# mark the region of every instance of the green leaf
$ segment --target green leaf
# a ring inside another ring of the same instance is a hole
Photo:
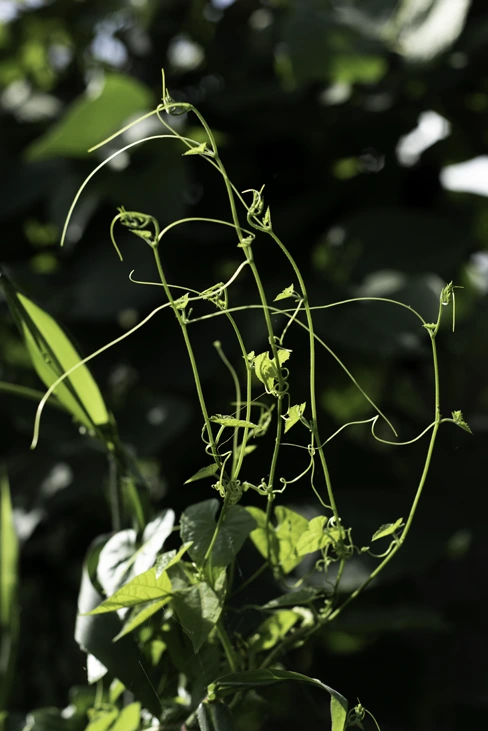
[[[163,554],[157,557],[155,566],[156,572],[156,577],[159,578],[162,573],[178,563],[183,555],[191,547],[191,542],[187,542],[182,545],[178,551],[174,549]]]
[[[85,731],[107,731],[112,725],[117,718],[118,714],[118,710],[115,708],[109,709],[97,710],[88,724],[85,729]]]
[[[284,299],[289,298],[294,296],[294,286],[292,283],[290,286],[286,288],[281,292],[274,298],[274,301],[279,301]]]
[[[209,465],[198,470],[194,475],[184,482],[184,484],[188,484],[208,477],[212,477],[218,472],[219,468],[218,464],[214,463],[214,464]]]
[[[124,585],[110,597],[104,601],[96,608],[91,611],[91,615],[116,611],[123,608],[135,606],[142,603],[160,599],[164,599],[171,594],[171,582],[166,572],[162,574],[157,579],[156,574],[156,569],[153,568],[135,577],[131,581]]]
[[[279,370],[283,364],[290,358],[291,351],[284,349],[277,350],[278,365],[274,360],[269,357],[269,353],[265,352],[258,355],[249,354],[248,356],[253,364],[257,378],[264,384],[267,392],[272,393],[275,389],[275,383],[278,379]]]
[[[141,711],[141,704],[136,702],[126,706],[121,710],[117,719],[111,729],[111,731],[137,731],[140,725],[141,719],[140,715]]]
[[[473,433],[471,429],[464,419],[462,412],[460,410],[452,412],[452,417],[456,425],[471,434]]]
[[[296,545],[296,551],[297,555],[302,556],[319,550],[323,550],[327,545],[331,545],[337,543],[345,537],[345,531],[340,527],[326,528],[328,520],[326,516],[317,516],[310,521],[307,529],[300,537]]]
[[[251,650],[255,653],[271,649],[287,634],[300,618],[299,614],[290,610],[284,609],[276,612],[262,623],[250,638],[248,643]]]
[[[298,405],[290,406],[286,414],[282,417],[285,421],[285,428],[284,430],[286,434],[296,423],[300,421],[303,414],[306,406],[306,402]]]
[[[253,530],[250,536],[256,547],[264,557],[268,559],[268,531],[271,548],[271,561],[272,565],[281,567],[282,573],[287,574],[301,562],[303,558],[296,555],[295,548],[302,534],[307,530],[308,522],[306,518],[284,506],[277,506],[275,512],[276,526],[270,525],[266,531],[266,514],[258,508],[252,507],[245,508],[257,523],[257,528]]]
[[[8,478],[5,474],[0,473],[0,712],[6,707],[7,696],[12,680],[12,670],[13,650],[16,644],[18,633],[18,614],[16,610],[16,601],[18,581],[18,561],[19,553],[18,540],[15,530]]]
[[[304,682],[321,688],[327,691],[331,697],[331,705],[332,731],[344,731],[348,707],[348,701],[339,693],[319,680],[299,673],[283,670],[260,669],[243,671],[226,675],[220,678],[208,687],[208,692],[211,699],[243,690],[247,690],[274,685],[280,683],[289,681]]]
[[[202,566],[204,558],[212,540],[216,526],[216,516],[219,505],[218,499],[211,499],[193,505],[186,509],[181,516],[180,527],[181,538],[186,542],[193,542],[188,552],[198,566]],[[211,554],[211,565],[215,568],[226,568],[234,559],[256,523],[246,509],[234,505],[228,508],[220,526],[218,534]]]
[[[117,641],[137,628],[166,605],[172,598],[169,593],[166,597],[160,600],[156,600],[135,606],[130,613],[129,617],[125,622],[120,632],[114,637],[113,642]]]
[[[234,427],[239,427],[258,428],[258,425],[251,422],[231,417],[223,416],[218,415],[210,417],[210,421],[218,424],[223,426]]]
[[[205,154],[203,153],[207,152],[206,142],[205,142],[200,143],[200,144],[190,148],[182,154],[184,155],[182,156],[194,155]]]
[[[272,609],[290,606],[297,606],[308,603],[317,597],[319,593],[319,590],[312,587],[304,587],[302,589],[288,593],[269,601],[261,607],[264,609]]]
[[[9,307],[16,323],[24,339],[34,367],[39,377],[48,388],[63,374],[82,360],[61,328],[51,316],[25,296],[18,293],[2,272],[1,279]],[[54,394],[59,402],[81,423],[91,430],[94,425],[103,425],[110,421],[109,414],[97,385],[86,365],[81,365],[55,389]]]
[[[153,106],[153,98],[149,89],[131,77],[116,73],[105,73],[103,88],[88,88],[86,92],[73,102],[59,122],[49,127],[47,132],[33,143],[27,150],[27,157],[31,160],[43,160],[60,156],[77,157],[87,157],[89,149],[120,129],[129,117]]]
[[[191,640],[195,653],[200,649],[218,620],[222,610],[224,596],[219,597],[207,582],[200,582],[186,589],[175,593],[173,599],[172,604],[185,631]]]
[[[395,523],[390,523],[382,525],[374,534],[371,540],[375,541],[381,538],[386,537],[393,534],[402,527],[403,523],[403,518],[399,518]]]
[[[154,564],[158,554],[173,529],[175,515],[172,510],[165,510],[145,527],[143,534],[141,545],[137,546],[137,533],[131,529],[120,531],[110,538],[101,551],[98,562],[97,573],[98,580],[107,595],[112,595],[120,586],[136,576],[150,569]]]
[[[76,621],[75,638],[83,650],[96,658],[110,673],[114,677],[119,679],[134,695],[137,700],[154,715],[158,716],[161,710],[159,700],[154,691],[154,687],[158,680],[151,676],[152,670],[141,663],[141,651],[133,637],[129,635],[114,644],[113,639],[120,631],[123,625],[116,613],[91,615],[90,611],[102,602],[102,597],[93,584],[96,573],[96,565],[99,553],[105,539],[103,537],[96,540],[90,548],[83,569],[78,604],[79,614]]]

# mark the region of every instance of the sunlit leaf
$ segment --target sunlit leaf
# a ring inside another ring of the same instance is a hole
[[[0,472],[0,711],[4,709],[11,680],[12,666],[12,650],[15,645],[18,632],[18,614],[15,608],[18,580],[18,540],[14,526],[9,484],[7,476]]]
[[[248,642],[250,649],[254,652],[258,652],[268,650],[275,646],[281,639],[283,639],[300,618],[299,614],[290,610],[284,609],[276,612],[265,620],[257,629],[255,633],[250,637]]]
[[[97,578],[107,595],[112,595],[121,585],[137,575],[146,571],[154,565],[158,553],[173,530],[175,515],[172,510],[165,510],[145,527],[140,546],[137,545],[137,533],[131,529],[120,531],[110,538],[100,553],[97,570]]]
[[[303,558],[296,555],[295,548],[301,535],[307,530],[308,522],[306,518],[284,506],[278,506],[275,510],[276,526],[270,525],[266,529],[266,514],[258,508],[252,507],[245,508],[257,523],[257,528],[253,530],[250,536],[259,552],[268,559],[268,542],[271,548],[271,563],[280,567],[286,575],[301,562]]]
[[[290,358],[291,351],[284,349],[277,350],[278,365],[275,360],[270,358],[268,351],[257,355],[249,354],[248,356],[253,364],[257,378],[265,385],[267,392],[271,393],[275,388],[275,383],[279,378],[279,370],[283,364]]]
[[[191,542],[187,542],[182,545],[178,551],[174,549],[163,554],[157,557],[155,566],[157,579],[165,571],[177,564],[185,553],[191,546]]]
[[[371,540],[374,541],[378,540],[378,539],[392,535],[403,525],[403,518],[399,518],[395,523],[390,523],[382,525],[374,534]]]
[[[183,153],[183,156],[204,154],[207,150],[206,142],[202,142],[202,143],[190,148]]]
[[[279,301],[284,299],[289,298],[294,296],[294,286],[292,283],[291,285],[280,292],[274,299],[274,301]]]
[[[300,421],[306,406],[305,402],[298,405],[290,406],[286,414],[282,417],[285,421],[285,428],[284,430],[286,434],[296,423]]]
[[[24,339],[34,367],[40,378],[48,388],[64,373],[83,360],[76,351],[68,338],[61,328],[51,316],[25,296],[18,293],[2,272],[1,279],[9,307],[16,323]],[[108,423],[110,418],[102,397],[97,385],[86,365],[81,365],[55,389],[54,394],[59,402],[81,423],[90,429],[95,425],[102,425]]]
[[[124,623],[122,630],[117,634],[113,641],[116,641],[133,631],[161,609],[171,600],[171,596],[169,593],[165,598],[138,605],[132,609],[128,618]]]
[[[302,556],[319,550],[323,550],[327,545],[332,545],[345,538],[345,531],[339,526],[326,528],[328,521],[327,516],[317,516],[310,521],[306,530],[300,537],[296,545],[296,549],[297,555]]]
[[[116,611],[123,608],[130,607],[146,602],[164,599],[171,594],[171,582],[166,572],[162,573],[157,579],[156,574],[156,569],[153,568],[135,577],[89,613],[92,615]]]
[[[258,428],[258,425],[247,421],[231,417],[221,416],[212,416],[209,420],[213,422],[223,426],[234,427],[239,427]]]
[[[111,729],[111,731],[136,731],[139,729],[141,721],[141,704],[136,702],[137,703],[132,703],[124,707],[120,712],[114,724]]]

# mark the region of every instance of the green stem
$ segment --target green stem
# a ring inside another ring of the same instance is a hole
[[[161,282],[165,290],[166,295],[180,326],[188,354],[191,366],[200,406],[213,457],[216,463],[221,467],[221,462],[213,434],[211,424],[209,418],[198,369],[195,357],[189,336],[187,327],[183,316],[175,304],[175,302],[165,276],[158,250],[155,244],[152,248]]]
[[[216,626],[217,633],[225,653],[227,661],[229,665],[231,672],[236,672],[238,668],[238,665],[233,647],[223,624],[223,622],[220,618]]]

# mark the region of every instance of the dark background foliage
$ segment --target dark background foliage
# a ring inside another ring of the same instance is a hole
[[[15,282],[65,324],[85,354],[126,331],[160,302],[160,290],[129,283],[131,269],[139,279],[154,279],[149,249],[141,241],[119,236],[126,261],[118,263],[107,229],[118,205],[156,215],[163,225],[186,215],[228,217],[222,181],[200,159],[182,158],[175,143],[150,142],[131,151],[93,180],[76,207],[64,250],[57,246],[65,217],[76,188],[107,152],[86,153],[87,148],[160,100],[162,66],[174,98],[197,104],[215,131],[230,175],[239,190],[264,187],[274,226],[300,264],[315,305],[365,294],[393,297],[417,308],[428,319],[435,319],[439,289],[451,279],[458,285],[456,333],[446,325],[439,337],[443,414],[461,408],[475,436],[449,426],[442,429],[424,498],[407,545],[379,582],[314,643],[291,656],[290,667],[317,677],[372,709],[385,731],[475,728],[487,711],[488,651],[484,610],[487,552],[485,478],[488,393],[486,382],[488,262],[488,229],[486,169],[488,90],[488,10],[484,0],[409,0],[237,0],[233,3],[202,0],[88,0],[76,2],[0,2],[0,95],[2,175],[0,181],[1,261]],[[8,468],[21,538],[21,638],[12,708],[20,711],[67,702],[69,687],[85,682],[84,657],[72,639],[81,564],[89,540],[110,529],[106,460],[62,413],[47,411],[38,449],[28,451],[35,404],[1,394],[1,458]],[[174,318],[162,314],[135,335],[92,362],[92,369],[151,486],[154,505],[176,509],[209,496],[202,484],[182,485],[202,464],[198,405]],[[317,316],[318,331],[397,425],[404,441],[418,434],[433,419],[433,384],[428,338],[407,311],[371,304],[333,309]],[[333,442],[328,452],[340,509],[360,544],[382,523],[407,514],[427,446],[422,440],[409,448],[386,448],[372,441],[365,428],[353,427]],[[240,257],[232,237],[222,228],[194,224],[177,228],[162,252],[170,281],[201,289],[229,276]],[[350,418],[366,418],[372,414],[330,357],[319,355],[322,432],[328,435]],[[239,358],[230,335],[218,320],[193,331],[205,387],[214,410],[226,413],[233,394],[211,344],[221,338],[229,357]],[[0,303],[0,381],[40,387],[3,299]],[[276,703],[262,728],[324,724],[322,699],[302,688],[292,689]],[[266,240],[255,253],[272,296],[292,281],[289,269]],[[305,482],[286,492],[287,503],[308,513],[319,508]],[[293,388],[306,388],[308,372],[299,334],[291,364]],[[250,311],[238,319],[252,348],[265,344],[259,317]],[[241,277],[233,297],[236,304],[258,301],[249,278]],[[266,464],[257,458],[250,465],[258,482]],[[456,166],[478,157],[481,173]],[[363,567],[353,564],[347,578],[352,587]],[[297,474],[294,453],[282,469]],[[136,134],[157,134],[150,124]],[[197,130],[195,119],[188,119],[187,132]]]

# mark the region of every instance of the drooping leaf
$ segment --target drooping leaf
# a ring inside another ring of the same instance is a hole
[[[7,301],[13,317],[25,342],[34,367],[39,377],[48,388],[62,375],[82,360],[62,329],[50,315],[25,296],[17,292],[4,273],[0,273]],[[111,420],[98,387],[86,365],[81,365],[55,389],[54,394],[59,402],[69,411],[76,420],[90,429],[95,425],[105,425]]]
[[[399,529],[400,529],[403,523],[403,518],[401,518],[394,522],[396,523],[390,523],[382,525],[374,534],[371,540],[374,541],[387,536],[392,535]]]
[[[284,430],[286,434],[296,423],[300,421],[306,406],[305,402],[298,405],[290,406],[286,414],[282,417],[285,421],[285,428]]]
[[[164,571],[157,579],[156,574],[156,569],[152,568],[142,574],[135,576],[132,580],[125,584],[111,596],[90,612],[91,615],[117,611],[124,608],[131,607],[147,602],[165,599],[171,595],[172,586],[168,574]]]
[[[100,554],[97,571],[97,577],[106,594],[110,596],[122,585],[134,577],[146,571],[154,565],[158,553],[173,530],[175,515],[172,510],[165,510],[145,527],[142,538],[141,545],[137,546],[137,536],[135,530],[129,529],[117,532],[106,544]]]
[[[278,301],[288,298],[293,297],[294,293],[294,286],[292,283],[290,286],[286,288],[275,297],[274,300],[275,302]]]
[[[189,553],[198,566],[201,566],[214,534],[216,526],[216,516],[219,505],[219,500],[211,499],[193,505],[186,509],[181,516],[180,527],[180,534],[183,541],[192,543]],[[235,505],[228,508],[224,518],[221,523],[211,556],[211,565],[215,568],[224,568],[232,562],[242,547],[245,540],[255,525],[253,518],[244,508]]]
[[[348,707],[348,702],[341,694],[319,680],[296,672],[291,671],[266,669],[248,670],[234,673],[223,676],[209,686],[208,691],[210,699],[221,697],[242,690],[248,690],[277,684],[289,681],[304,682],[321,688],[327,691],[331,697],[331,705],[332,731],[344,731]]]
[[[297,556],[295,549],[301,535],[307,530],[308,522],[306,518],[284,506],[277,506],[275,510],[276,527],[271,524],[266,529],[266,514],[258,508],[252,507],[246,508],[256,522],[257,526],[250,536],[256,547],[264,557],[268,559],[268,543],[271,549],[271,565],[279,566],[286,575],[302,561],[302,556]]]
[[[212,477],[218,472],[219,468],[218,464],[214,463],[214,464],[209,465],[200,469],[191,477],[184,482],[184,484],[188,484],[208,477]]]
[[[88,613],[100,604],[102,597],[93,584],[96,573],[96,565],[101,547],[106,539],[102,537],[94,542],[90,548],[83,569],[78,604],[79,614],[76,621],[75,638],[82,649],[93,656],[106,667],[112,676],[119,679],[134,695],[137,700],[154,715],[158,716],[160,712],[160,702],[154,691],[154,686],[157,682],[156,678],[151,678],[151,669],[141,664],[141,654],[138,645],[131,636],[126,636],[116,643],[112,640],[118,635],[122,627],[121,622],[116,613],[92,615]]]
[[[105,73],[102,88],[89,89],[70,106],[58,123],[49,127],[47,132],[33,143],[27,151],[28,158],[32,160],[43,160],[62,156],[75,157],[87,157],[89,149],[119,129],[129,117],[152,107],[152,94],[143,84],[131,77],[116,73]]]
[[[200,582],[186,589],[175,593],[172,604],[185,631],[191,640],[195,652],[198,652],[220,617],[223,604],[223,596],[219,597],[207,582]]]
[[[249,638],[249,646],[252,651],[256,653],[262,651],[268,650],[275,646],[290,630],[301,617],[298,613],[287,609],[283,609],[276,612],[265,620],[257,629],[255,633]]]
[[[187,156],[188,155],[196,155],[203,154],[207,151],[206,142],[202,142],[202,143],[190,148],[183,153],[183,155]]]

